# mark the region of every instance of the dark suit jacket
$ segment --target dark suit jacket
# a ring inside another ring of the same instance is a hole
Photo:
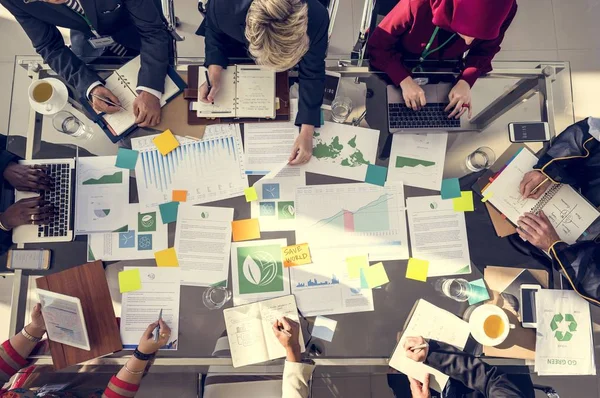
[[[299,109],[296,120],[296,125],[305,124],[320,126],[320,108],[322,104],[325,85],[325,60],[328,43],[329,16],[327,10],[316,0],[307,0],[309,8],[308,15],[309,20],[307,33],[310,39],[310,48],[299,63]],[[247,46],[247,41],[244,34],[246,16],[252,0],[210,0],[207,6],[205,39],[206,65],[214,65],[227,66],[229,57],[243,56],[239,51],[239,46]]]
[[[80,0],[87,17],[100,35],[110,35],[118,42],[127,47],[141,50],[141,67],[137,84],[163,92],[164,81],[168,65],[168,53],[169,37],[157,8],[152,0]],[[21,0],[0,0],[0,3],[12,13],[30,38],[34,47],[48,65],[78,91],[82,96],[92,83],[101,79],[80,60],[65,44],[59,31],[56,27],[59,26],[92,34],[87,24],[80,16],[63,4],[57,5],[39,1],[26,4]],[[131,29],[134,25],[136,29]]]

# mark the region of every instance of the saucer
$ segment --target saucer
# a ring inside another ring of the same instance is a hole
[[[46,104],[41,104],[36,102],[29,98],[30,105],[34,111],[43,115],[52,115],[58,112],[64,108],[68,102],[68,89],[64,83],[58,79],[54,78],[45,78],[43,80],[51,84],[56,94],[52,101],[52,109],[47,111]]]

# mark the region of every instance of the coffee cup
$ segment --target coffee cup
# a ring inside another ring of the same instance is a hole
[[[44,79],[33,81],[29,87],[29,98],[34,102],[40,105],[44,106],[45,110],[49,112],[56,106],[55,101],[57,93],[52,84],[48,81]]]
[[[510,329],[514,329],[515,325],[511,324],[505,311],[501,308],[495,305],[489,304],[485,304],[476,308],[470,316],[469,323],[472,336],[482,345],[491,347],[499,345],[505,341],[508,336]]]

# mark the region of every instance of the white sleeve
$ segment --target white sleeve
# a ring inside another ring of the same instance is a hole
[[[159,99],[159,101],[162,97],[162,93],[160,91],[143,86],[139,86],[135,89],[138,91],[145,91],[153,95]]]
[[[282,384],[282,398],[307,398],[309,393],[309,382],[315,367],[315,365],[299,362],[288,362],[286,359],[285,363]]]

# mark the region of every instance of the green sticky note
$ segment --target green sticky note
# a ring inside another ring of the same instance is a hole
[[[422,260],[414,258],[409,258],[406,275],[406,278],[424,282],[426,281],[428,273],[429,261],[427,260]]]
[[[247,202],[255,201],[259,199],[258,198],[257,192],[254,186],[244,189],[244,191],[245,197]]]
[[[159,208],[163,224],[166,224],[177,221],[178,208],[180,202],[170,202],[159,205]]]
[[[380,186],[384,186],[386,181],[388,169],[385,167],[371,164],[367,164],[367,171],[365,179],[365,182],[368,183]]]
[[[348,273],[349,278],[354,279],[359,278],[361,274],[359,269],[369,267],[368,255],[363,255],[359,256],[355,256],[346,258],[346,262]]]
[[[461,191],[461,196],[453,199],[453,208],[455,212],[461,212],[474,211],[473,195],[473,191]]]
[[[441,195],[442,199],[448,199],[457,198],[461,196],[460,184],[458,178],[451,178],[442,180],[441,191]]]
[[[118,151],[115,166],[119,168],[127,169],[131,170],[135,168],[138,158],[139,152],[137,151],[124,148],[119,148]]]
[[[139,290],[142,288],[141,282],[141,278],[140,274],[139,269],[135,268],[130,270],[122,271],[118,273],[118,277],[120,292],[123,293]]]
[[[384,266],[382,262],[373,265],[369,267],[362,270],[366,283],[369,288],[375,288],[383,285],[389,282],[389,280]]]
[[[364,273],[365,268],[361,268],[359,269],[360,277],[360,285],[361,289],[368,289],[369,287],[366,280]]]
[[[470,305],[473,305],[483,301],[489,300],[490,298],[487,288],[485,284],[484,279],[479,279],[468,283],[470,284],[470,289],[468,301]]]

